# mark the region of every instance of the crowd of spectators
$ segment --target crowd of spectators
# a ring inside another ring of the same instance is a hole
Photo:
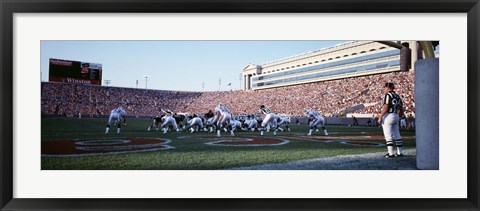
[[[159,90],[137,89],[128,88],[109,87],[89,85],[42,82],[41,112],[45,115],[53,114],[58,115],[76,115],[81,114],[86,116],[109,115],[111,110],[120,106],[124,107],[128,115],[137,115],[135,116],[159,114],[160,109],[169,109],[173,111],[179,111],[187,109],[189,104],[201,94],[201,92],[167,91]]]
[[[160,109],[168,109],[180,113],[204,113],[220,104],[225,105],[235,115],[251,114],[258,113],[260,105],[264,105],[276,113],[288,116],[304,116],[304,110],[310,108],[316,110],[329,117],[341,115],[344,110],[363,104],[365,107],[354,112],[358,114],[379,114],[384,94],[383,84],[388,81],[396,83],[396,90],[402,98],[407,112],[413,112],[414,106],[414,72],[396,72],[390,73],[335,80],[256,91],[248,90],[200,92],[169,91],[97,86],[78,84],[71,84],[42,82],[42,114],[76,115],[80,113],[87,116],[106,115],[115,107],[123,106],[129,115],[156,115],[160,113]]]

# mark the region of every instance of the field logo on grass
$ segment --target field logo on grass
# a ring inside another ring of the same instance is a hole
[[[284,139],[273,137],[257,137],[253,136],[237,137],[232,137],[224,136],[226,137],[206,136],[184,136],[178,138],[182,139],[203,140],[213,140],[204,144],[216,146],[247,146],[252,147],[271,146],[275,146],[284,145],[290,142]]]
[[[100,138],[96,139],[87,139],[79,140],[81,139],[63,140],[54,140],[42,141],[42,157],[71,157],[88,156],[103,155],[122,154],[131,153],[150,152],[171,149],[175,148],[167,144],[171,143],[172,140],[160,138]]]

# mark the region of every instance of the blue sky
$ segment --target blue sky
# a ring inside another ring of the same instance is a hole
[[[221,82],[220,91],[240,89],[240,76],[242,68],[249,63],[261,65],[268,62],[295,55],[333,46],[347,41],[41,41],[41,61],[42,81],[48,81],[48,64],[49,58],[54,58],[103,64],[103,71],[102,86],[105,80],[111,80],[110,86],[135,88],[137,79],[139,88],[170,90],[193,91],[219,91],[219,78]],[[145,83],[145,75],[151,76]],[[232,86],[227,86],[230,82]]]

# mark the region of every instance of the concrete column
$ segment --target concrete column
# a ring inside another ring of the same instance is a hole
[[[246,79],[247,78],[246,75],[243,75],[243,90],[247,90]]]
[[[412,69],[410,70],[414,71],[415,69],[415,63],[417,60],[417,41],[410,41],[409,44],[411,51],[411,65]]]
[[[415,64],[415,107],[416,151],[417,168],[422,169],[435,170],[439,169],[439,58],[431,58],[429,59],[418,60]]]

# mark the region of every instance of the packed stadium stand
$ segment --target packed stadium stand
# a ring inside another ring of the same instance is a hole
[[[304,116],[304,109],[313,108],[328,117],[344,115],[345,110],[355,107],[361,109],[353,111],[358,114],[369,114],[380,113],[381,103],[384,93],[382,86],[386,81],[393,81],[396,85],[396,90],[402,97],[407,113],[413,112],[414,106],[414,72],[394,72],[318,82],[267,89],[257,90],[218,91],[212,92],[193,92],[139,89],[50,82],[42,82],[41,91],[41,115],[77,115],[81,113],[84,117],[93,116],[108,115],[111,109],[122,105],[129,115],[140,116],[160,115],[160,109],[169,109],[178,113],[204,113],[221,103],[228,107],[234,115],[245,114],[257,114],[261,104],[270,108],[276,113],[291,116]]]

